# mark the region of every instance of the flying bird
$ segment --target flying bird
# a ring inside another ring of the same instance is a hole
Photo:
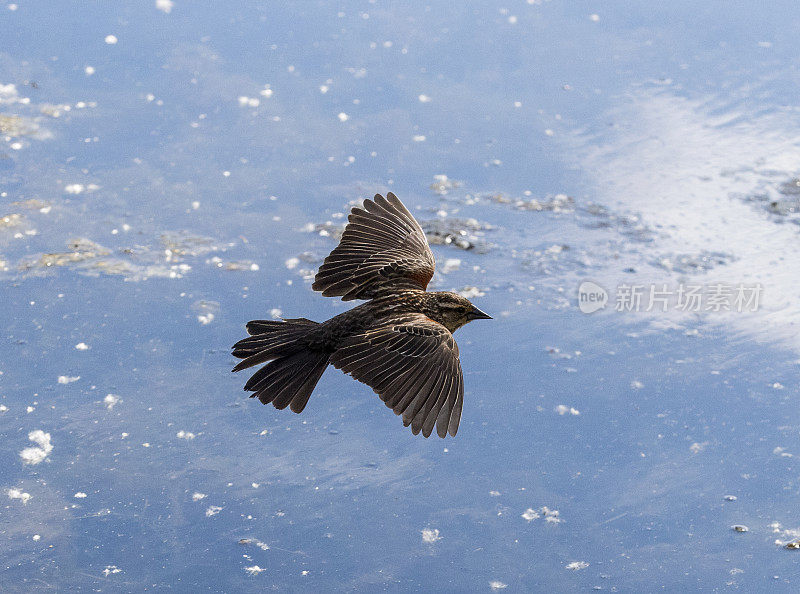
[[[440,437],[456,436],[462,411],[464,387],[458,347],[451,333],[474,319],[492,319],[463,297],[453,292],[427,292],[426,288],[434,273],[435,260],[421,227],[400,200],[391,192],[364,201],[363,208],[353,207],[339,245],[325,258],[311,287],[326,296],[367,301],[322,323],[302,318],[278,320],[252,320],[246,326],[249,336],[235,343],[232,354],[243,360],[234,367],[233,372],[266,363],[245,384],[244,389],[265,404],[272,403],[278,410],[289,406],[294,413],[302,412],[325,369],[330,364],[371,387],[415,435],[421,432],[427,439],[435,426]]]

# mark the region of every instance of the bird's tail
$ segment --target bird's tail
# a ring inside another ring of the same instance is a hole
[[[251,336],[235,343],[232,355],[244,359],[233,368],[234,372],[264,363],[270,362],[254,373],[243,388],[254,393],[250,397],[258,397],[263,404],[272,403],[277,409],[283,409],[290,405],[293,412],[300,413],[306,405],[316,385],[329,363],[329,353],[309,350],[303,339],[319,324],[303,318],[280,321],[270,320],[257,320],[247,323],[247,331]]]

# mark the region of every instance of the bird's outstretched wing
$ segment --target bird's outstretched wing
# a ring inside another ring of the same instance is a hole
[[[405,427],[411,425],[414,435],[421,431],[426,438],[430,435],[435,424],[439,436],[444,438],[448,431],[452,437],[457,434],[463,403],[463,377],[459,359],[459,349],[452,335],[445,327],[421,314],[408,314],[381,321],[380,325],[348,339],[331,357],[331,363],[356,379],[370,386],[397,415],[402,414]]]
[[[372,200],[364,200],[364,208],[353,208],[348,218],[348,223],[339,244],[324,261],[315,278],[312,288],[326,296],[341,296],[343,300],[370,299],[382,293],[405,288],[425,289],[434,273],[435,261],[423,231],[412,215],[391,191],[386,198],[378,194]]]

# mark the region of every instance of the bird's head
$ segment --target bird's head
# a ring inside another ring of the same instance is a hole
[[[452,333],[472,320],[481,319],[492,319],[491,317],[480,310],[476,307],[467,299],[453,292],[437,292],[432,294],[434,298],[432,306],[432,319],[442,324]]]

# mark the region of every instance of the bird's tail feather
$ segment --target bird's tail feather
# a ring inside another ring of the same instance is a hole
[[[305,349],[302,339],[307,336],[311,327],[315,327],[319,324],[301,318],[283,321],[269,320],[255,320],[248,323],[246,328],[251,336],[241,340],[234,345],[232,354],[236,357],[244,359],[232,371],[237,371],[260,364],[279,357],[289,355]]]
[[[232,371],[237,371],[263,363],[270,362],[254,373],[243,389],[254,392],[250,397],[258,397],[263,404],[272,403],[277,409],[283,409],[290,405],[293,412],[300,413],[304,408],[329,362],[329,353],[309,350],[302,340],[316,323],[302,318],[283,321],[259,320],[248,323],[247,328],[251,336],[240,341],[234,345],[233,355],[243,359]]]

